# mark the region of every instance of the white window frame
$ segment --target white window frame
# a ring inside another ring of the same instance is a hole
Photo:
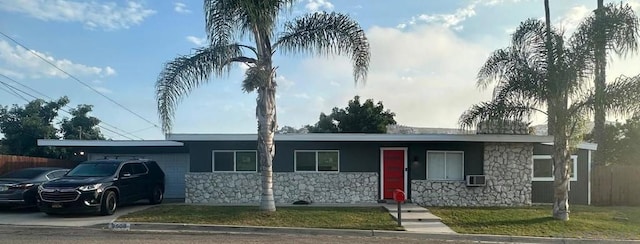
[[[540,182],[549,181],[554,181],[554,167],[552,157],[551,155],[533,155],[532,168],[531,174],[532,178],[532,181],[542,181]],[[552,161],[551,168],[552,176],[550,177],[534,177],[534,168],[535,160],[538,159],[548,159]],[[573,162],[573,166],[574,176],[570,178],[570,181],[577,181],[578,179],[578,167],[577,160],[578,156],[576,155],[571,155],[571,158]]]
[[[339,173],[340,171],[340,151],[338,150],[294,150],[294,172],[307,172],[328,173]],[[318,153],[320,152],[336,152],[338,155],[338,161],[337,170],[335,171],[318,171]],[[315,171],[297,170],[297,153],[299,152],[314,152],[315,154]]]
[[[238,173],[253,173],[258,172],[258,164],[259,166],[258,159],[257,150],[212,150],[212,167],[211,172],[226,173],[233,172]],[[239,152],[254,152],[256,155],[256,170],[254,171],[237,171],[237,159],[236,154]],[[216,171],[215,168],[215,154],[216,152],[227,153],[233,153],[233,171]]]
[[[464,151],[458,151],[438,150],[427,150],[426,155],[426,173],[425,178],[430,181],[465,181],[465,176],[464,172],[465,166],[465,158]],[[447,165],[446,161],[446,157],[447,153],[461,153],[462,155],[462,178],[460,179],[430,179],[429,176],[429,156],[428,158],[429,153],[445,153],[445,178],[446,176],[446,165]]]

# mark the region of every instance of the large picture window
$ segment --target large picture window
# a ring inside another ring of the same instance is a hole
[[[464,153],[460,151],[427,151],[427,180],[464,180]]]
[[[315,172],[313,171],[326,172],[335,172],[339,171],[339,150],[298,150],[294,152],[295,171],[308,171]]]
[[[554,181],[554,168],[553,161],[551,155],[533,155],[533,176],[532,181]],[[577,155],[572,155],[571,158],[572,162],[570,165],[570,181],[577,181],[577,176],[576,172],[577,166]]]
[[[233,172],[235,171],[240,172],[257,172],[257,152],[254,150],[222,150],[220,151],[213,151],[212,156],[212,167],[214,172],[222,172],[220,171]]]

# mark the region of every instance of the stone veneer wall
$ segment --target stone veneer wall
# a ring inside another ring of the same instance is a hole
[[[308,173],[276,172],[274,176],[274,195],[277,203],[292,203],[299,200],[310,200],[315,203],[375,203],[378,196],[378,173],[318,173],[312,172]],[[205,203],[226,204],[249,203],[259,203],[261,191],[260,173],[215,172],[217,173],[187,173],[185,177],[186,185],[186,203]]]
[[[531,182],[533,162],[533,144],[527,143],[485,143],[484,154],[484,173],[486,177],[486,186],[480,187],[467,187],[464,181],[441,181],[415,180],[411,181],[411,197],[413,201],[421,205],[432,206],[522,206],[531,204],[531,192],[532,186]]]

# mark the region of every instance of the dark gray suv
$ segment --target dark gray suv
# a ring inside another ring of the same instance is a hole
[[[147,200],[152,204],[158,204],[162,202],[165,188],[165,174],[155,161],[145,159],[123,160],[104,160],[88,161],[81,163],[72,169],[63,177],[43,184],[38,187],[38,206],[41,211],[48,214],[81,213],[93,212],[105,215],[111,215],[116,211],[117,207],[123,204],[129,204],[141,200]]]

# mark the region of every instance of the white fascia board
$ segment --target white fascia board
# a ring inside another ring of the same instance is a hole
[[[546,143],[554,141],[552,136],[518,135],[503,135],[481,134],[368,134],[311,133],[307,134],[279,134],[275,135],[275,141],[401,141],[405,142],[418,141],[431,141],[454,142],[458,141],[475,142],[502,142],[525,143]],[[180,141],[253,141],[257,140],[257,134],[167,134],[167,140]]]
[[[184,143],[175,141],[163,140],[68,140],[46,139],[37,139],[37,146],[45,146],[78,147],[165,147],[163,146],[171,147],[175,147],[184,146]]]
[[[579,149],[583,149],[587,150],[596,151],[599,144],[586,142],[582,142],[577,145],[578,150]],[[555,143],[551,142],[549,143],[542,143],[545,145],[551,145],[551,146]]]

